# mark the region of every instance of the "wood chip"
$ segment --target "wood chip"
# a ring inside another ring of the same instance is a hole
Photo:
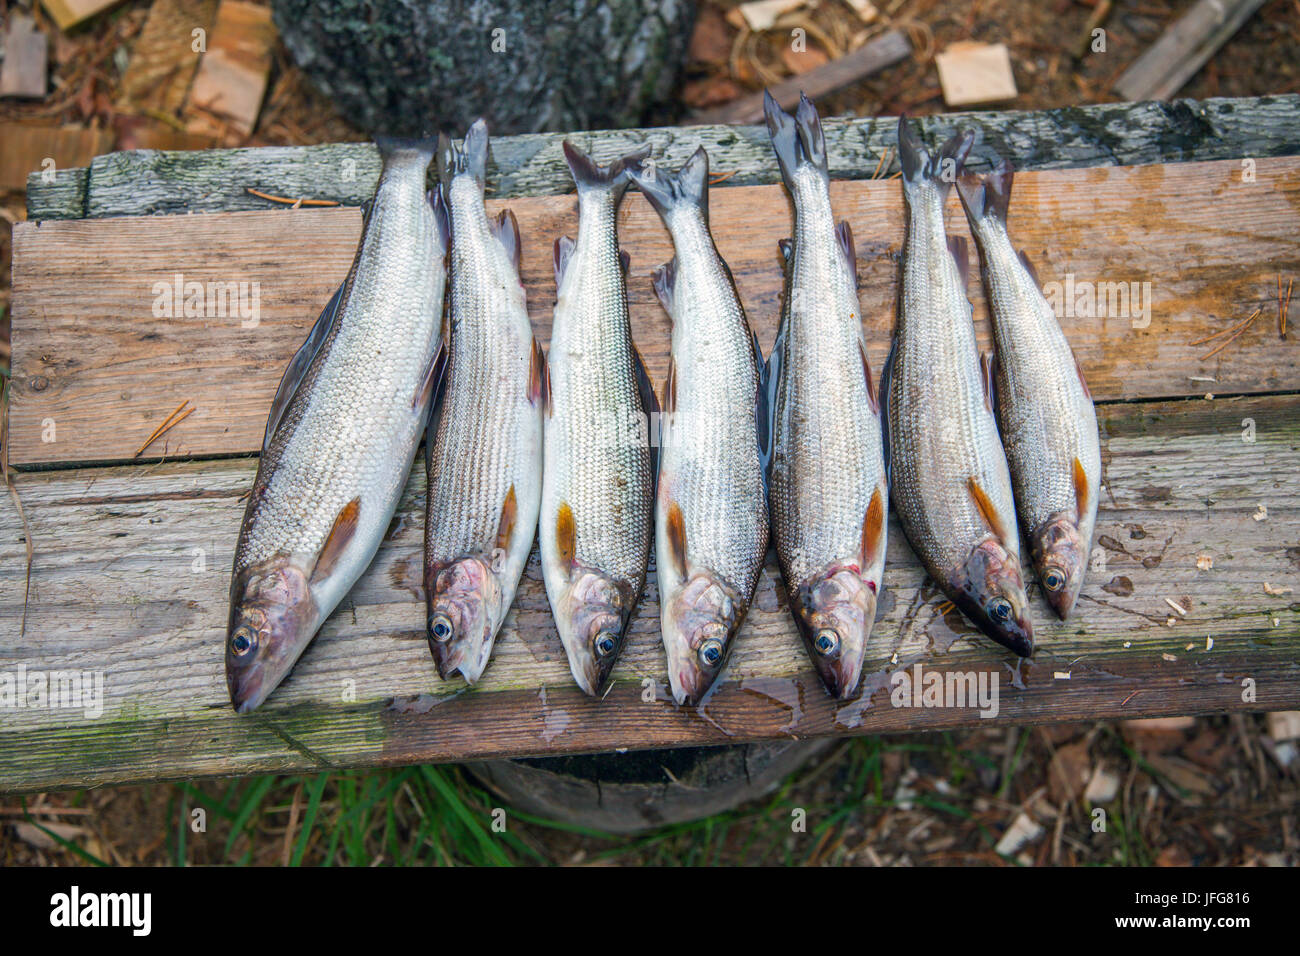
[[[1268,735],[1275,742],[1281,742],[1300,738],[1300,711],[1279,711],[1266,714],[1265,718]]]
[[[1035,842],[1043,836],[1045,829],[1022,811],[1017,816],[998,842],[995,847],[995,852],[1004,856],[1012,855],[1028,844]]]
[[[1185,617],[1189,610],[1181,604],[1169,598],[1164,598],[1165,603],[1169,605],[1180,617]]]
[[[66,31],[84,21],[119,4],[123,0],[41,0],[41,5],[56,23],[61,30]]]
[[[43,98],[47,91],[48,37],[37,29],[34,19],[16,11],[11,16],[4,38],[4,57],[0,69],[0,96],[8,96],[30,98]]]
[[[780,16],[803,6],[806,0],[752,0],[739,6],[740,13],[749,29],[755,32],[761,32],[772,28]]]
[[[1262,504],[1257,505],[1257,510],[1251,517],[1257,522],[1264,521],[1268,515],[1267,508]]]
[[[1263,584],[1263,589],[1265,593],[1271,596],[1282,596],[1293,593],[1293,588],[1289,586],[1283,586],[1275,587],[1266,581]]]
[[[1197,568],[1202,571],[1208,571],[1212,569],[1214,565],[1213,558],[1208,554],[1202,554],[1197,556],[1196,564]]]
[[[968,41],[960,41],[952,44],[935,58],[945,102],[950,107],[989,104],[1012,100],[1018,95],[1007,47],[1003,44],[985,44]]]
[[[268,81],[276,32],[271,20],[270,8],[238,0],[222,0],[208,39],[208,47],[199,64],[185,110],[190,131],[199,134],[221,134],[224,126],[247,136],[255,127]]]

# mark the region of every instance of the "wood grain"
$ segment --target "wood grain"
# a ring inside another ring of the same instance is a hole
[[[928,582],[896,524],[891,521],[886,577],[861,700],[834,703],[821,691],[793,629],[771,559],[729,668],[704,708],[676,708],[666,689],[653,574],[610,695],[602,702],[586,698],[574,687],[549,613],[535,553],[484,678],[476,688],[438,681],[424,638],[421,562],[424,474],[417,467],[378,558],[269,702],[251,718],[236,717],[226,700],[222,656],[230,560],[255,462],[246,459],[41,472],[15,476],[31,526],[36,559],[23,632],[24,530],[11,507],[0,513],[0,671],[76,669],[104,675],[104,712],[7,708],[0,723],[0,792],[196,776],[374,765],[954,727],[981,720],[971,708],[897,708],[890,705],[890,672],[914,666],[997,675],[1000,721],[1032,722],[1300,707],[1300,397],[1268,397],[1106,405],[1100,409],[1106,486],[1098,521],[1096,563],[1071,621],[1054,622],[1036,586],[1030,590],[1039,648],[1033,663],[1022,663],[970,630]],[[1174,615],[1165,598],[1184,603],[1187,616]],[[1243,700],[1243,681],[1250,678],[1257,696]]]
[[[19,224],[15,230],[10,462],[16,465],[127,460],[168,413],[187,398],[198,410],[149,451],[160,457],[242,454],[258,450],[271,397],[289,358],[349,267],[361,224],[357,209],[279,210],[269,212]],[[1276,276],[1300,273],[1295,223],[1300,207],[1300,158],[1257,160],[1249,183],[1238,161],[1019,173],[1009,227],[1048,285],[1132,283],[1150,300],[1150,315],[1106,305],[1098,316],[1064,314],[1061,320],[1099,401],[1300,390],[1300,352],[1276,334]],[[775,336],[781,280],[775,241],[790,232],[789,204],[781,187],[715,187],[710,198],[713,231],[766,353]],[[887,353],[903,224],[898,182],[844,181],[833,184],[833,206],[852,224],[871,359],[878,368]],[[649,273],[672,255],[667,233],[642,196],[631,194],[620,213],[620,236],[633,261],[629,292],[635,339],[657,383],[666,371],[670,322],[654,297]],[[539,338],[546,344],[555,292],[550,250],[554,238],[575,228],[575,199],[566,195],[509,201],[522,230],[530,313]],[[155,318],[156,288],[169,289],[178,274],[192,281],[257,284],[260,310],[255,323],[236,317]],[[1245,317],[1257,306],[1266,316],[1229,348],[1207,361],[1200,358],[1213,347],[1190,344]],[[971,293],[984,342],[988,343],[982,288],[972,283]],[[956,196],[950,197],[949,230],[967,232]]]

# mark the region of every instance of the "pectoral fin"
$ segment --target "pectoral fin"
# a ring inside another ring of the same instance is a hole
[[[333,572],[356,531],[359,517],[360,496],[349,501],[340,511],[318,554],[317,560],[310,579],[312,583],[325,579]]]
[[[557,549],[560,561],[566,573],[572,570],[575,562],[575,547],[576,533],[574,516],[571,508],[567,502],[561,502],[557,511],[556,524],[556,539]]]
[[[511,541],[518,514],[518,505],[514,486],[512,483],[505,497],[501,511],[496,540],[496,547],[502,550],[508,550]]]
[[[996,404],[996,385],[995,381],[996,369],[996,355],[991,349],[980,353],[981,378],[983,389],[985,406],[991,413],[995,412]]]
[[[1085,470],[1079,458],[1075,457],[1073,461],[1072,477],[1076,496],[1076,521],[1082,522],[1089,507],[1090,491],[1088,480]]]
[[[686,542],[686,532],[682,510],[676,501],[669,501],[666,519],[667,530],[674,569],[680,579],[685,579],[687,575]]]
[[[549,372],[545,357],[539,342],[533,337],[530,359],[528,396],[530,401],[534,406],[549,410],[549,389],[548,384]]]
[[[967,483],[970,494],[990,532],[996,536],[1005,546],[1010,540],[1006,526],[991,500],[975,478],[971,476]]]
[[[878,486],[874,491],[864,517],[859,556],[860,570],[864,572],[875,563],[879,556],[884,537],[884,499]]]

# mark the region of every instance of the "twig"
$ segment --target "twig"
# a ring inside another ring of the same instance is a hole
[[[191,402],[186,399],[160,424],[133,456],[133,459],[139,458],[143,453],[156,439],[189,416],[196,409],[192,407],[187,409],[181,414],[182,410]]]
[[[1236,331],[1215,349],[1201,358],[1201,362],[1207,360],[1225,349],[1244,333],[1253,322],[1254,319],[1260,315],[1262,310],[1257,308],[1250,317],[1238,326]]]
[[[293,206],[309,206],[332,207],[341,205],[336,201],[301,198],[297,199],[292,199],[269,194],[250,187],[246,187],[246,192],[266,200]]]
[[[1282,304],[1280,323],[1280,333],[1282,338],[1286,339],[1286,328],[1289,315],[1289,303],[1291,299],[1294,279],[1289,279],[1288,282],[1286,296]],[[1279,276],[1279,285],[1280,283],[1280,274]]]

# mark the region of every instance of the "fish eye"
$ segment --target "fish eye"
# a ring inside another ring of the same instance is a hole
[[[835,630],[828,628],[823,628],[816,633],[814,640],[814,647],[821,656],[830,656],[838,650],[840,645],[840,638]]]
[[[1043,577],[1043,583],[1048,590],[1053,592],[1061,590],[1065,586],[1066,578],[1063,572],[1059,568],[1048,568]]]
[[[1012,612],[1011,603],[1004,598],[997,598],[988,605],[988,613],[993,620],[1000,623],[1005,623],[1011,618]]]
[[[236,656],[242,657],[255,648],[257,641],[256,631],[245,623],[236,629],[229,642],[231,650]]]
[[[721,662],[722,658],[723,646],[722,642],[716,639],[708,639],[702,643],[698,651],[698,655],[702,663],[707,667],[715,667]]]
[[[440,643],[444,643],[452,639],[453,633],[453,627],[450,620],[444,614],[436,614],[430,622],[429,629],[430,633],[434,640]]]
[[[617,646],[617,641],[614,635],[608,632],[601,632],[597,636],[594,642],[594,646],[597,656],[604,658],[608,657],[613,654]]]

